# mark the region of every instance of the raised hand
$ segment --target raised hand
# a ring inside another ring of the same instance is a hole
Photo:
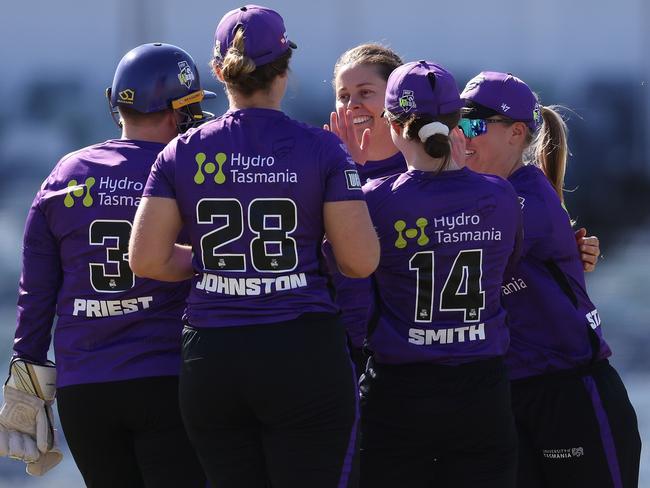
[[[368,154],[370,145],[371,135],[370,129],[365,129],[360,140],[358,138],[354,127],[352,111],[347,110],[342,106],[335,112],[331,112],[330,117],[330,124],[325,124],[323,128],[336,134],[343,142],[346,146],[353,160],[358,164],[362,165],[366,163],[369,158]]]
[[[451,144],[451,148],[452,160],[460,167],[465,167],[466,152],[466,140],[464,135],[459,127],[456,127],[450,131],[449,137]]]

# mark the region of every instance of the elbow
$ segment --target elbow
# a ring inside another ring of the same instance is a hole
[[[368,247],[366,251],[360,256],[353,260],[346,263],[339,263],[339,268],[342,274],[351,278],[367,278],[375,271],[379,263],[380,255],[380,250],[378,241],[375,241],[374,245]]]
[[[363,269],[357,268],[355,269],[343,266],[339,266],[339,269],[343,275],[349,278],[353,278],[360,279],[369,277],[373,273],[375,268],[371,269],[369,268]]]
[[[139,257],[135,256],[136,257],[129,257],[129,265],[134,274],[139,277],[144,278],[153,278],[153,268],[150,264],[143,261]]]
[[[157,279],[161,267],[153,257],[152,253],[141,252],[136,248],[131,248],[129,254],[129,266],[135,275],[142,278]]]

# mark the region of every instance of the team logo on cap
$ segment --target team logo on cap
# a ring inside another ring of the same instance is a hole
[[[221,49],[220,40],[216,40],[213,52],[213,56],[216,58],[220,59],[222,58]]]
[[[119,98],[119,102],[128,104],[132,104],[134,103],[134,99],[135,91],[131,89],[126,89],[118,93]]]
[[[186,61],[182,61],[178,63],[180,71],[178,75],[178,78],[181,84],[185,86],[189,89],[195,79],[194,74],[188,62]]]
[[[533,120],[536,128],[540,126],[542,123],[542,119],[541,108],[539,104],[540,103],[536,103],[533,112]]]
[[[399,99],[399,105],[401,109],[405,112],[409,112],[413,109],[417,107],[414,98],[414,92],[411,90],[403,90],[400,98]]]
[[[479,74],[469,81],[466,86],[464,90],[464,92],[470,91],[474,89],[480,85],[485,79],[484,75]]]

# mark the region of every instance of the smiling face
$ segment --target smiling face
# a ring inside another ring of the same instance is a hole
[[[521,161],[524,145],[523,141],[525,137],[523,133],[522,124],[517,122],[513,123],[487,123],[487,132],[472,138],[466,138],[466,165],[471,169],[477,172],[498,175],[506,178],[517,163]],[[493,120],[499,120],[499,117],[489,117]]]
[[[380,74],[377,68],[369,64],[350,64],[342,67],[338,70],[335,81],[336,108],[342,107],[352,111],[355,132],[359,141],[365,129],[370,129],[371,133],[370,152],[371,159],[375,160],[387,158],[396,152],[391,140],[389,125],[385,119],[381,117],[384,107],[384,100],[387,82]]]

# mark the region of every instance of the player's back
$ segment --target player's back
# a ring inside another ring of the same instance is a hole
[[[337,137],[330,133],[298,123],[277,110],[252,108],[230,112],[173,142],[162,152],[152,175],[155,183],[165,178],[174,193],[167,195],[156,189],[152,196],[173,196],[177,201],[183,220],[188,226],[194,251],[195,276],[188,304],[188,320],[195,327],[218,327],[270,323],[293,319],[306,312],[336,313],[337,309],[328,291],[326,278],[321,271],[320,247],[324,233],[323,202],[363,199],[357,171]]]
[[[151,167],[163,145],[158,143],[128,140],[110,140],[69,154],[58,163],[37,194],[28,221],[30,232],[25,238],[25,259],[38,262],[46,255],[48,263],[59,262],[62,273],[57,302],[57,321],[54,339],[59,376],[58,385],[122,380],[138,377],[178,374],[180,344],[181,318],[188,289],[187,283],[164,283],[136,277],[128,266],[128,244],[134,215]],[[37,289],[38,276],[24,274],[20,283],[28,289]],[[41,305],[36,297],[23,299],[37,302],[22,314],[39,312]],[[18,316],[21,322],[28,322],[30,318]]]
[[[505,323],[505,314],[500,304],[500,292],[504,270],[513,252],[521,223],[520,209],[513,189],[505,180],[475,173],[465,168],[438,174],[412,171],[368,184],[364,188],[369,208],[380,239],[382,255],[373,279],[378,296],[369,328],[370,345],[378,361],[388,363],[434,362],[445,364],[456,364],[501,355],[508,346],[508,333]]]
[[[569,216],[563,207],[554,189],[542,171],[533,165],[527,165],[517,171],[509,178],[519,196],[522,206],[524,225],[524,240],[521,260],[513,272],[505,277],[502,293],[504,306],[508,312],[512,342],[506,359],[512,379],[542,374],[550,371],[568,369],[587,364],[593,358],[608,357],[612,353],[603,338],[599,315],[586,290],[583,268]]]

